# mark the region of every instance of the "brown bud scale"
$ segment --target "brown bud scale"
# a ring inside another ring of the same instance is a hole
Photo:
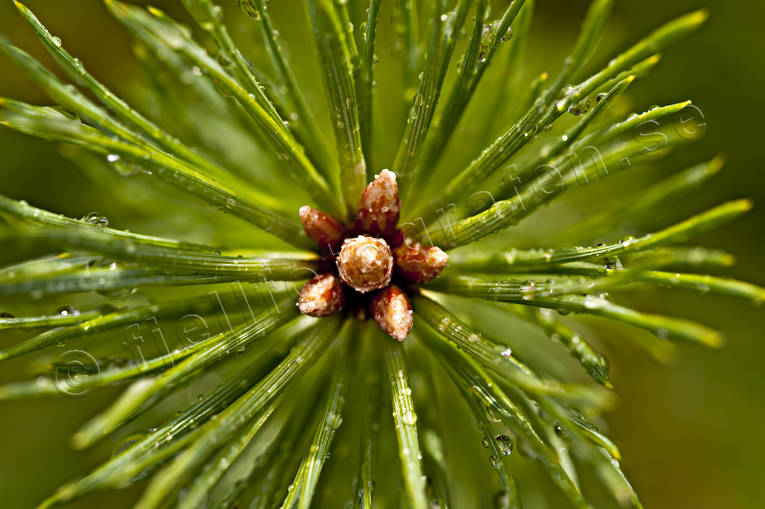
[[[344,297],[343,286],[339,278],[332,274],[326,273],[317,275],[304,285],[300,292],[297,305],[301,313],[316,317],[321,317],[330,315],[340,311],[343,307],[344,303]]]
[[[364,293],[382,288],[388,285],[391,279],[393,271],[393,257],[390,249],[385,240],[364,235],[354,238],[346,239],[336,260],[337,265],[340,276],[344,282],[359,292]]]
[[[377,325],[386,333],[402,342],[410,332],[413,325],[413,312],[411,304],[405,292],[395,285],[390,285],[373,296],[371,306],[371,310],[373,318]]]
[[[396,265],[399,274],[408,281],[415,283],[423,283],[431,280],[437,277],[446,266],[448,259],[448,255],[442,250],[436,246],[424,247],[419,244],[409,245],[405,242],[394,250]]]
[[[299,213],[304,230],[307,236],[322,248],[334,252],[339,248],[345,236],[346,230],[342,223],[331,215],[306,205],[299,209]]]
[[[374,235],[390,235],[395,231],[400,212],[400,202],[395,173],[386,169],[381,171],[362,193],[357,219],[357,224],[360,231]]]
[[[423,283],[437,277],[447,265],[448,255],[438,247],[426,247],[409,242],[404,232],[397,228],[401,206],[395,173],[383,169],[362,192],[359,209],[354,224],[346,226],[333,216],[307,206],[301,207],[299,213],[306,235],[333,255],[337,271],[319,274],[302,287],[298,300],[299,312],[316,317],[323,317],[344,309],[347,314],[364,321],[370,315],[383,331],[402,342],[413,328],[413,309],[408,296],[402,289],[391,282],[395,269],[397,281],[405,283]]]

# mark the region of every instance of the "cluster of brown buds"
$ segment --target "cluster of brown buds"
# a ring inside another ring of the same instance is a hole
[[[424,247],[407,239],[397,226],[400,212],[400,202],[395,173],[383,169],[363,191],[357,215],[352,225],[345,225],[333,216],[308,206],[301,207],[299,213],[306,234],[329,254],[325,259],[325,269],[304,285],[300,293],[297,304],[301,313],[317,317],[327,316],[345,309],[361,319],[370,314],[380,329],[402,342],[413,326],[412,304],[404,289],[414,284],[423,283],[437,277],[447,264],[448,257],[438,246]]]

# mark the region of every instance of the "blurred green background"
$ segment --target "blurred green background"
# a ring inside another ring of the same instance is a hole
[[[612,436],[624,451],[624,467],[649,509],[744,509],[765,507],[765,437],[765,386],[761,360],[765,354],[765,312],[739,301],[672,290],[644,289],[630,297],[648,310],[669,307],[678,315],[697,318],[726,333],[727,347],[716,352],[682,346],[672,366],[660,365],[633,348],[606,348],[620,404],[607,418]],[[762,155],[765,67],[759,64],[765,48],[761,19],[765,19],[765,4],[757,1],[701,0],[619,0],[602,48],[622,48],[665,20],[698,7],[709,7],[712,17],[702,32],[667,52],[657,69],[630,92],[636,111],[690,97],[707,119],[707,139],[675,156],[668,164],[690,164],[723,152],[727,158],[726,170],[701,192],[676,205],[677,211],[696,211],[730,198],[750,196],[759,204],[745,219],[703,238],[704,244],[730,250],[740,261],[729,273],[764,285],[765,213],[765,166]],[[91,414],[114,397],[114,393],[98,393],[82,399],[56,399],[0,404],[0,508],[28,508],[63,482],[85,472],[110,453],[110,445],[86,452],[73,452],[66,447],[68,436]],[[109,194],[99,192],[60,157],[56,147],[0,129],[0,193],[77,216],[95,209],[109,214]],[[96,0],[27,1],[55,34],[62,36],[69,51],[83,59],[91,71],[119,92],[130,93],[136,71],[128,36]],[[556,72],[588,3],[583,0],[540,0],[533,20],[529,70]],[[50,60],[10,2],[0,2],[0,31],[48,64]],[[46,98],[8,59],[0,56],[0,94],[44,105]],[[128,507],[132,498],[129,491],[94,496],[74,507]],[[0,368],[0,382],[24,377],[23,363],[11,363]],[[174,14],[183,11],[175,0],[156,0],[152,3]],[[312,60],[312,48],[291,48],[294,59]],[[231,17],[242,17],[231,1],[222,2]],[[378,77],[378,86],[385,87],[385,77]]]

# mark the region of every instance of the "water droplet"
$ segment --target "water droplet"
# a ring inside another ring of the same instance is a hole
[[[327,416],[327,423],[333,430],[337,430],[342,425],[343,419],[341,414],[337,413],[332,413]]]
[[[127,436],[120,441],[115,448],[112,454],[113,457],[117,456],[145,438],[149,433],[134,433]]]
[[[78,310],[71,306],[62,306],[56,310],[56,314],[64,316],[75,316],[81,314]]]
[[[107,161],[110,163],[114,163],[119,161],[120,160],[120,156],[117,154],[108,154],[107,157]]]
[[[513,447],[513,443],[510,437],[504,434],[500,434],[495,437],[495,440],[499,448],[502,455],[504,456],[508,456],[512,453]]]
[[[607,302],[602,299],[600,299],[591,295],[587,295],[584,300],[584,304],[585,308],[590,309],[596,309],[606,307]]]
[[[417,421],[417,414],[411,411],[409,411],[402,415],[402,421],[403,423],[411,426],[415,425]]]
[[[14,318],[16,317],[12,314],[7,312],[0,312],[0,318]]]
[[[112,162],[110,166],[119,176],[124,177],[130,177],[139,173],[144,172],[143,168],[137,165],[129,163],[123,163],[118,161],[116,162]],[[147,175],[152,173],[150,171],[146,171]]]
[[[526,282],[526,284],[521,286],[520,290],[522,299],[525,300],[532,300],[536,294],[537,286],[535,281],[530,280]]]
[[[62,43],[61,39],[57,36],[53,36],[52,39],[53,44],[57,47],[61,47]]]
[[[568,109],[568,113],[576,116],[580,116],[588,112],[592,106],[592,100],[588,97],[575,104],[571,105]]]
[[[506,509],[510,507],[510,498],[507,492],[503,490],[499,490],[501,491],[496,492],[493,498],[493,504],[495,509]]]
[[[96,212],[90,212],[81,218],[81,221],[96,226],[104,227],[108,227],[109,223],[108,219],[103,215]]]
[[[256,20],[260,20],[261,18],[259,11],[254,8],[253,7],[248,0],[238,0],[238,4],[241,10],[249,17]]]

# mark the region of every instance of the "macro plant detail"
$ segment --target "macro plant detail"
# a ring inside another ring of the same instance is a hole
[[[561,230],[540,208],[563,201],[570,191],[655,164],[666,154],[701,137],[681,120],[693,108],[689,100],[625,115],[627,90],[659,64],[659,52],[698,29],[708,17],[703,10],[672,20],[592,70],[590,66],[612,6],[611,0],[593,0],[563,67],[531,78],[523,73],[533,0],[512,0],[496,13],[488,0],[406,2],[305,0],[305,8],[323,88],[318,95],[292,60],[266,0],[237,0],[244,15],[229,20],[212,0],[181,0],[194,25],[186,26],[160,10],[104,0],[105,6],[136,40],[135,55],[150,79],[140,82],[142,100],[127,102],[96,78],[26,6],[14,3],[70,84],[2,36],[0,47],[52,100],[48,107],[0,97],[1,125],[51,142],[118,204],[154,221],[148,234],[119,228],[99,213],[72,218],[0,195],[4,245],[22,254],[18,262],[0,269],[0,296],[25,314],[2,313],[0,328],[21,339],[0,348],[0,361],[35,354],[36,379],[0,386],[0,400],[63,396],[121,389],[119,396],[72,435],[77,450],[113,440],[115,453],[92,472],[61,487],[39,506],[61,505],[99,491],[143,485],[136,507],[404,507],[529,507],[528,494],[545,494],[552,484],[573,508],[593,507],[584,487],[602,491],[624,506],[643,507],[621,467],[621,452],[599,427],[614,397],[607,362],[583,331],[589,324],[624,325],[639,348],[664,361],[677,341],[717,347],[721,333],[689,320],[640,311],[620,302],[622,295],[641,283],[717,293],[761,303],[765,290],[745,282],[708,274],[734,264],[730,254],[687,242],[740,216],[753,206],[747,199],[728,202],[652,232],[630,230],[672,200],[696,189],[722,170],[722,157],[698,164],[636,191],[627,202]],[[491,475],[474,474],[477,486],[458,496],[465,441]],[[541,248],[522,234],[522,220],[542,216],[536,227],[552,231]],[[391,86],[377,86],[381,72],[397,72]],[[184,389],[200,392],[195,402],[178,399]],[[167,323],[175,330],[174,342],[162,332]],[[241,26],[263,38],[241,37]]]
[[[347,227],[330,215],[307,206],[300,207],[300,215],[306,235],[328,251],[337,250],[335,262],[337,273],[329,272],[318,274],[301,288],[298,304],[301,313],[317,317],[325,316],[339,312],[347,302],[357,317],[364,319],[369,313],[383,331],[400,341],[404,340],[413,326],[411,301],[399,285],[424,283],[437,277],[446,266],[449,256],[436,246],[423,247],[419,244],[413,244],[397,227],[400,211],[400,201],[395,174],[384,169],[362,192],[360,205],[353,226]],[[394,273],[394,267],[399,284],[391,283]],[[368,300],[363,295],[369,292],[374,292]]]

